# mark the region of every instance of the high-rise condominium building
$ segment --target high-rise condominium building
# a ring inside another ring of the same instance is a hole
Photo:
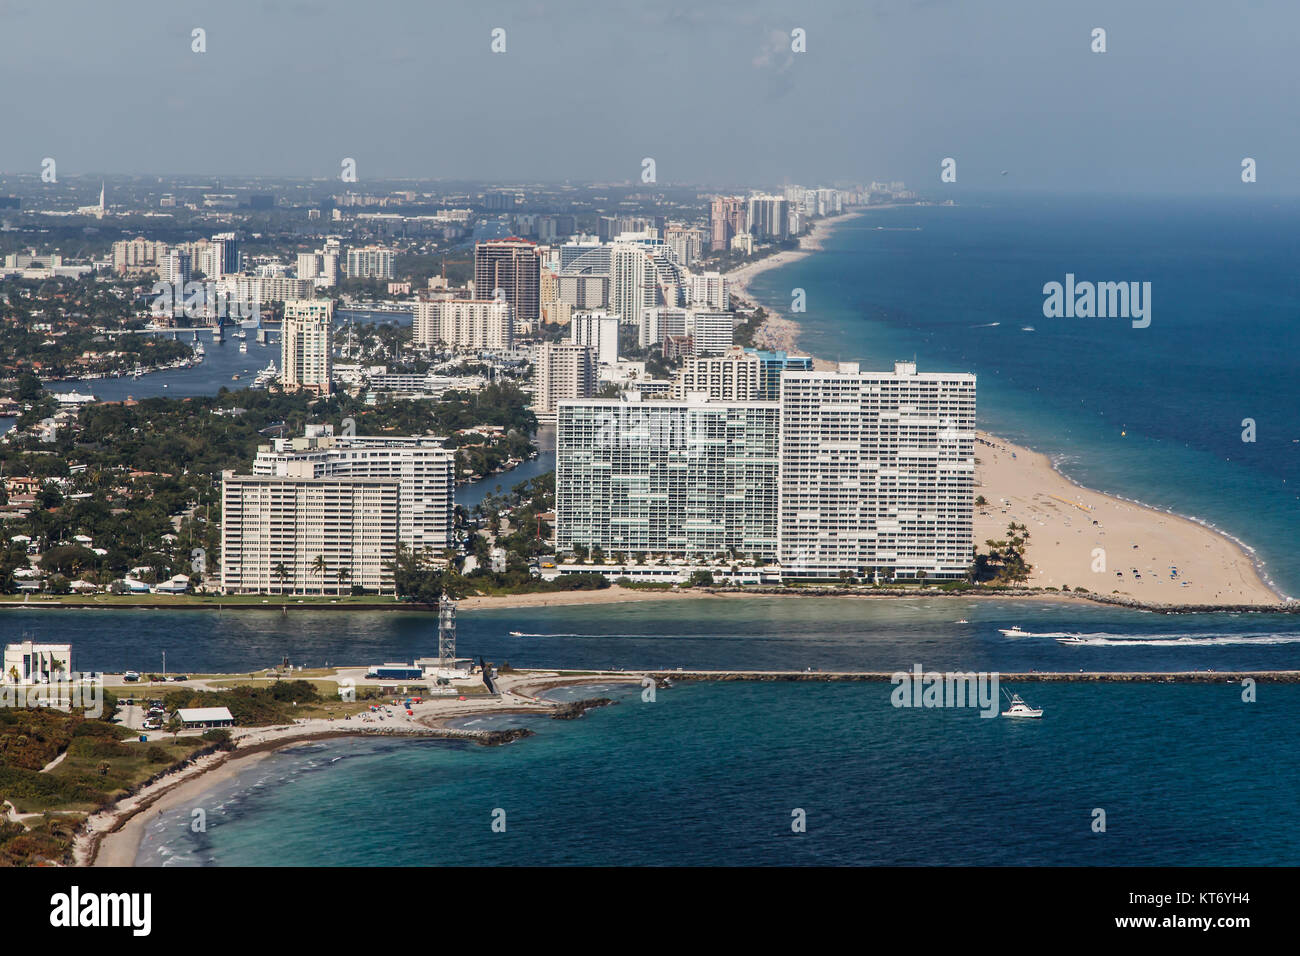
[[[622,324],[640,326],[644,310],[657,307],[676,307],[684,304],[685,275],[672,257],[671,251],[662,242],[642,241],[626,238],[612,243],[610,251],[610,278],[608,311],[619,316]]]
[[[784,196],[766,195],[751,196],[748,202],[748,213],[749,231],[756,239],[783,240],[789,237],[791,233],[788,203]]]
[[[533,389],[534,393],[533,411],[540,418],[554,418],[560,400],[591,397],[594,393],[597,379],[595,349],[567,342],[546,342],[537,346],[534,355]]]
[[[307,390],[327,396],[331,391],[333,336],[333,299],[298,299],[285,302],[281,341],[282,386],[287,391]]]
[[[673,385],[672,397],[680,399],[693,392],[706,394],[710,400],[735,401],[779,401],[781,373],[786,370],[809,370],[813,368],[811,358],[803,356],[789,356],[783,351],[766,351],[732,346],[720,355],[696,356],[685,358]]]
[[[724,353],[732,346],[734,333],[734,315],[730,312],[720,312],[704,308],[696,309],[655,308],[645,310],[642,316],[639,332],[639,343],[644,347],[662,344],[671,339],[691,338],[692,343],[689,353],[697,356]]]
[[[371,278],[390,279],[394,277],[393,265],[394,255],[391,249],[375,245],[353,248],[347,250],[347,274],[349,278]]]
[[[742,197],[717,197],[712,200],[710,214],[710,251],[726,251],[735,235],[747,232],[748,226],[746,200]]]
[[[557,425],[556,518],[557,548],[563,552],[579,545],[611,552],[675,554],[707,558],[724,555],[766,561],[775,557],[777,543],[779,406],[772,402],[729,403],[704,401],[699,395],[683,401],[615,399],[560,402]]]
[[[512,349],[514,345],[514,309],[508,301],[487,299],[456,299],[447,294],[433,293],[417,302],[414,318],[413,339],[415,346],[440,347],[471,351]]]
[[[237,475],[230,470],[222,473],[222,535],[221,586],[224,593],[319,593],[348,594],[354,585],[372,593],[391,593],[394,588],[390,564],[398,542],[400,482],[396,480],[347,477],[310,477],[306,467],[294,474],[275,476]]]
[[[123,274],[134,274],[157,270],[169,250],[165,242],[148,240],[142,237],[129,240],[120,240],[113,243],[112,250],[114,271]]]
[[[593,348],[598,363],[611,365],[618,363],[619,349],[619,317],[602,312],[579,312],[572,314],[570,323],[571,341],[577,345]]]
[[[719,311],[730,311],[729,281],[719,272],[706,272],[691,276],[691,301],[693,305],[709,308]]]
[[[453,526],[455,450],[444,447],[443,439],[430,436],[336,436],[331,425],[308,425],[304,437],[274,440],[272,444],[260,447],[252,467],[253,476],[377,479],[398,481],[398,540],[417,553],[427,547],[438,553],[453,544]]]
[[[502,298],[513,306],[516,319],[521,322],[535,323],[540,317],[540,259],[536,245],[530,241],[515,237],[481,242],[475,245],[475,295],[481,299]]]
[[[781,378],[780,562],[785,576],[827,578],[846,570],[856,576],[891,573],[906,577],[959,578],[966,574],[973,558],[972,500],[974,480],[975,375],[951,373],[918,373],[914,363],[899,362],[892,372],[861,372],[857,363],[842,363],[837,371],[786,371]]]

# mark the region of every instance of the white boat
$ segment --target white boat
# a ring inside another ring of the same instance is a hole
[[[1001,716],[1011,718],[1041,718],[1043,713],[1041,708],[1031,708],[1018,694],[1014,694],[1010,696],[1010,704],[1007,710],[1002,712]]]
[[[1000,633],[1009,637],[1018,637],[1027,636],[1028,632],[1023,631],[1018,625],[1010,628],[1003,629],[999,629]]]
[[[509,632],[510,636],[515,637],[521,637],[523,636],[522,632],[512,630]]]
[[[969,624],[968,620],[964,619],[960,619],[954,622],[956,624]]]
[[[248,350],[246,342],[241,342],[238,349],[240,353],[247,353]]]

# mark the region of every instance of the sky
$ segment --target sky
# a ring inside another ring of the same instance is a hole
[[[54,157],[62,174],[175,174],[337,177],[344,157],[356,159],[358,179],[402,178],[600,182],[637,181],[649,156],[659,183],[736,185],[827,184],[900,179],[932,196],[946,186],[1079,193],[1225,194],[1241,189],[1241,161],[1255,159],[1258,194],[1300,193],[1295,39],[1300,33],[1300,4],[1267,0],[1240,5],[1196,0],[659,0],[457,0],[0,0],[0,172],[39,172],[43,157]],[[939,181],[943,159],[955,159],[956,184]],[[1106,53],[1092,52],[1096,28],[1106,30]],[[504,30],[505,53],[492,52],[493,29]],[[194,29],[205,30],[206,52],[192,51]],[[792,51],[795,29],[804,31],[806,50]]]

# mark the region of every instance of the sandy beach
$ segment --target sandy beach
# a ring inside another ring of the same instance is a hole
[[[1217,604],[1274,605],[1285,599],[1263,580],[1251,555],[1237,541],[1189,519],[1083,488],[1057,471],[1045,456],[981,432],[984,443],[977,445],[976,492],[990,501],[988,508],[976,509],[974,525],[977,550],[985,550],[986,539],[1004,540],[1008,523],[1025,524],[1030,531],[1027,559],[1033,567],[1029,586],[1083,588],[1098,594],[1124,596],[1150,604]],[[799,250],[782,251],[728,273],[733,295],[752,303],[747,283],[755,276],[817,252],[840,224],[884,206],[858,210],[819,222],[813,233],[801,239]],[[799,324],[782,313],[772,312],[754,339],[762,347],[798,353]],[[814,356],[816,368],[835,368],[833,363]],[[1104,557],[1094,555],[1094,549],[1103,549]]]
[[[1153,604],[1202,604],[1275,605],[1281,598],[1261,578],[1249,554],[1230,538],[1191,520],[1084,488],[1059,473],[1046,456],[981,432],[976,447],[976,493],[989,503],[975,509],[974,528],[977,548],[984,551],[986,539],[1005,540],[1008,523],[1014,522],[1030,529],[1027,559],[1033,566],[1029,586],[1082,588],[1105,595],[1114,594]]]
[[[207,755],[87,818],[72,848],[74,866],[133,866],[148,827],[164,812],[180,807],[201,808],[203,795],[274,751],[293,745],[342,737],[391,736],[478,739],[479,732],[448,729],[447,722],[473,716],[553,711],[559,704],[537,698],[536,693],[549,687],[589,682],[640,681],[638,674],[603,675],[599,679],[555,672],[498,674],[499,697],[453,696],[414,703],[409,717],[398,707],[379,714],[361,714],[345,720],[307,719],[280,726],[234,730],[235,750]]]
[[[810,233],[800,238],[798,249],[780,251],[726,273],[731,296],[752,304],[753,299],[749,291],[749,282],[757,275],[807,257],[822,249],[825,241],[841,225],[850,220],[868,214],[871,210],[889,207],[883,204],[869,209],[856,209],[831,218],[819,220]],[[778,311],[767,309],[768,317],[755,336],[755,343],[761,348],[791,352],[795,351],[799,328],[797,323]]]

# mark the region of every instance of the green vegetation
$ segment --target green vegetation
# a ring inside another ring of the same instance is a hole
[[[1006,540],[987,540],[988,554],[976,554],[971,577],[976,583],[989,582],[1003,584],[1023,582],[1027,580],[1032,568],[1025,560],[1026,547],[1030,534],[1026,526],[1013,522],[1008,525]]]
[[[181,708],[225,707],[229,709],[237,726],[263,726],[290,722],[302,714],[295,712],[294,704],[312,704],[322,700],[322,694],[313,682],[305,680],[278,680],[267,686],[241,685],[218,691],[198,691],[182,688],[168,692],[163,698],[164,709],[171,712]]]

